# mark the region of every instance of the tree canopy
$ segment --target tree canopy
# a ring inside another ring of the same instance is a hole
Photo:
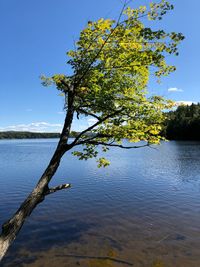
[[[147,89],[150,74],[154,74],[158,79],[162,76],[166,76],[175,70],[175,66],[168,65],[165,59],[167,54],[173,54],[178,55],[177,46],[184,38],[182,34],[173,32],[168,33],[163,30],[153,30],[145,25],[142,20],[161,20],[168,10],[173,10],[173,6],[168,1],[163,0],[159,3],[151,3],[149,7],[141,6],[137,9],[129,8],[125,2],[121,13],[117,21],[109,19],[100,19],[94,22],[88,21],[86,28],[81,31],[79,39],[76,43],[75,49],[66,53],[70,58],[67,63],[72,67],[73,75],[57,74],[49,78],[42,76],[43,84],[48,85],[54,83],[58,89],[62,92],[65,97],[65,108],[68,109],[69,102],[73,102],[73,110],[77,117],[87,116],[95,118],[95,123],[77,136],[72,145],[86,145],[83,152],[73,152],[81,159],[86,159],[92,156],[97,157],[97,153],[96,146],[102,145],[105,152],[108,147],[118,144],[122,148],[122,140],[125,138],[132,142],[146,141],[146,145],[159,143],[160,139],[161,124],[165,118],[163,110],[170,109],[173,103],[159,96],[149,96]],[[109,163],[103,159],[99,159],[100,165],[106,165]],[[89,131],[95,134],[90,138],[85,134]]]

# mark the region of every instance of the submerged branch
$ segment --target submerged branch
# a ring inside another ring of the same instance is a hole
[[[55,256],[60,257],[64,257],[80,259],[90,259],[95,260],[102,261],[102,267],[104,262],[104,261],[108,261],[117,263],[126,265],[130,266],[134,266],[133,265],[132,263],[119,258],[117,258],[106,256],[96,256],[84,255],[68,254],[58,254]]]

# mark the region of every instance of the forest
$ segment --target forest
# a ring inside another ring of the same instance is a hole
[[[60,133],[55,133],[41,132],[37,132],[19,131],[3,131],[5,132],[0,132],[0,139],[31,139],[48,138],[58,138],[60,137]],[[71,137],[76,137],[78,133],[79,132],[73,131],[71,131],[70,136]]]
[[[60,134],[58,133],[45,133],[37,132],[19,131],[7,131],[3,132],[0,132],[0,139],[28,139],[45,138],[59,138],[60,136]]]
[[[169,140],[200,140],[200,103],[196,104],[188,105],[179,105],[175,111],[170,111],[167,115],[167,119],[165,122],[163,134]]]

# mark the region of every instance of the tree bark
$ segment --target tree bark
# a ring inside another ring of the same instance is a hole
[[[48,190],[48,186],[49,182],[58,168],[60,161],[61,158],[64,153],[58,150],[57,149],[49,165],[44,173],[41,178],[39,182],[23,203],[22,203],[20,207],[14,215],[13,217],[3,224],[2,228],[2,232],[0,238],[0,261],[6,253],[8,249],[12,243],[15,239],[17,235],[24,223],[26,218],[29,216],[37,205],[45,199],[46,193]]]
[[[49,189],[48,185],[55,173],[59,166],[62,156],[72,147],[69,145],[67,145],[68,137],[69,139],[70,130],[74,112],[73,107],[73,95],[68,101],[68,108],[63,128],[59,142],[52,158],[49,164],[33,190],[21,205],[15,214],[8,221],[4,223],[2,227],[2,231],[0,237],[0,262],[5,255],[9,247],[10,247],[24,223],[26,219],[32,212],[38,204],[42,202],[45,198],[45,196],[49,194]]]

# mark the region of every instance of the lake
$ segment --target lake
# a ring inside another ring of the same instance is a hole
[[[96,267],[101,266],[105,267],[118,266],[151,267],[200,267],[200,142],[179,142],[171,141],[152,148],[143,148],[132,150],[123,150],[119,148],[114,148],[107,153],[107,157],[111,162],[110,168],[98,169],[94,160],[80,161],[70,154],[65,155],[51,185],[57,185],[63,183],[72,183],[72,189],[64,190],[48,196],[34,211],[26,222],[16,240],[3,261],[1,266],[45,266]],[[0,140],[0,225],[9,218],[32,189],[48,163],[57,143],[56,139],[39,140]]]

